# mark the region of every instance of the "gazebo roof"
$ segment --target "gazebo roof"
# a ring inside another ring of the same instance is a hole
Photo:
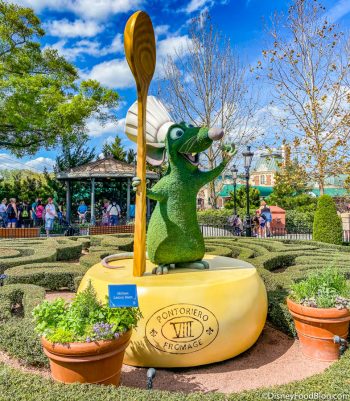
[[[77,167],[72,168],[66,171],[57,173],[57,180],[75,180],[89,178],[131,178],[135,176],[135,166],[121,161],[116,160],[112,157],[106,157],[108,158],[101,159],[84,164]],[[155,179],[158,178],[158,174],[151,171],[147,171],[147,178]]]

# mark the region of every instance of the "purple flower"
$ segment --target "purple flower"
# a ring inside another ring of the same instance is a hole
[[[91,338],[89,337],[87,337],[86,340],[86,342],[90,343],[91,342]]]

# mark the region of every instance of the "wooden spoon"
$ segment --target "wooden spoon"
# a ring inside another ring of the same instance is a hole
[[[129,18],[124,31],[124,47],[127,60],[136,82],[138,101],[138,124],[137,147],[137,177],[141,178],[141,183],[136,193],[136,211],[134,241],[134,254],[133,275],[137,277],[142,276],[145,271],[146,265],[146,163],[146,137],[145,133],[146,113],[146,108],[148,89],[154,73],[156,62],[156,49],[154,31],[150,18],[144,11],[138,11]]]

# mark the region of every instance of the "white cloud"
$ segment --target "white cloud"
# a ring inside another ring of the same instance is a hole
[[[213,4],[213,0],[191,0],[184,10],[187,13],[191,13],[195,11],[199,10],[206,6],[210,6]]]
[[[43,157],[38,157],[38,158],[28,161],[24,164],[30,169],[34,169],[36,170],[43,171],[45,167],[46,169],[51,171],[53,167],[55,164],[55,160],[49,158]]]
[[[98,41],[94,40],[90,40],[84,39],[76,42],[72,45],[69,45],[68,39],[62,39],[55,43],[50,46],[52,48],[57,50],[59,54],[63,56],[69,60],[73,61],[82,56],[87,55],[95,57],[100,57],[105,56],[109,54],[115,54],[122,53],[124,50],[122,38],[122,34],[117,34],[110,45],[102,47]]]
[[[87,74],[86,78],[94,79],[98,81],[102,84],[110,88],[116,88],[121,89],[130,87],[134,85],[134,79],[131,72],[129,67],[125,58],[123,59],[116,59],[108,61],[103,62],[94,66],[91,71]]]
[[[49,171],[52,171],[55,164],[55,160],[51,159],[52,158],[40,157],[28,161],[24,161],[20,159],[17,159],[3,152],[0,156],[0,170],[6,170],[4,169],[11,170],[15,169],[26,170],[31,170],[35,172],[43,172],[45,168]]]
[[[163,35],[166,35],[169,31],[170,26],[168,25],[159,25],[155,27],[154,30],[156,37]]]
[[[83,72],[81,75],[83,79],[94,79],[98,81],[102,84],[110,88],[123,89],[135,86],[135,82],[127,62],[125,58],[121,59],[114,59],[97,64],[92,68],[90,72]],[[190,42],[188,36],[184,35],[185,36],[177,36],[169,37],[158,42],[157,55],[157,72],[155,75],[155,79],[162,76],[162,66],[168,55],[176,58],[177,52],[184,54],[188,49]],[[76,57],[80,54],[76,47],[76,50],[63,48],[61,43],[59,43],[59,51],[67,57]],[[113,47],[115,53],[122,49],[122,40],[118,34],[109,48],[109,52]],[[98,51],[92,46],[90,50],[90,54]],[[88,50],[88,46],[85,46],[84,52]]]
[[[103,20],[107,19],[112,15],[129,12],[130,10],[134,10],[140,6],[143,0],[6,0],[9,2],[16,3],[22,6],[25,6],[33,8],[38,12],[48,9],[59,12],[72,12],[80,18],[86,19]]]
[[[332,8],[331,7],[327,13],[327,17],[332,21],[335,22],[341,18],[349,13],[350,13],[350,4],[349,0],[339,0]]]
[[[123,35],[120,33],[116,35],[111,44],[111,45],[104,50],[109,52],[106,54],[114,53],[120,53],[124,52]]]
[[[96,137],[94,138],[100,137],[104,135],[114,136],[118,134],[124,133],[125,122],[125,118],[120,119],[116,122],[108,122],[104,125],[103,125],[97,120],[93,118],[92,118],[88,121],[87,125],[88,135],[91,137]]]
[[[182,35],[184,36],[177,36],[169,37],[158,42],[157,56],[161,59],[166,59],[167,56],[176,56],[177,53],[186,52],[190,43],[187,35]]]
[[[49,35],[64,38],[87,37],[92,37],[103,31],[103,27],[94,21],[84,21],[80,19],[76,19],[75,21],[70,21],[67,19],[63,19],[61,20],[55,20],[51,21],[44,25],[44,27],[47,31]]]
[[[89,137],[98,137],[115,132],[116,130],[116,123],[114,122],[109,122],[104,125],[100,125],[102,124],[97,120],[93,118],[92,118],[88,121],[87,125],[87,129]]]
[[[157,63],[156,68],[155,79],[163,78],[164,74],[164,66],[166,63],[167,57],[170,56],[174,59],[176,59],[187,54],[189,49],[191,45],[191,41],[187,35],[181,36],[172,36],[162,40],[158,41],[157,54]]]

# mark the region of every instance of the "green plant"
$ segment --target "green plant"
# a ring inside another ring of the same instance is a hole
[[[71,290],[75,289],[74,279],[79,276],[83,276],[87,269],[77,264],[58,262],[52,262],[50,263],[34,263],[17,266],[6,270],[5,273],[7,275],[6,282],[8,284],[20,283],[33,284],[52,290],[58,290],[62,288],[67,288]]]
[[[344,307],[346,308],[350,308],[350,288],[346,280],[345,275],[335,268],[327,268],[323,270],[317,270],[313,272],[306,278],[298,282],[291,285],[291,292],[290,297],[296,302],[306,306],[325,308],[329,308],[336,307],[340,309]]]
[[[294,210],[286,210],[286,229],[289,234],[294,232],[298,233],[307,232],[311,232],[313,224],[314,217],[315,211],[301,211],[298,209]]]
[[[228,219],[232,214],[232,210],[226,209],[219,209],[221,210],[213,209],[207,209],[209,210],[198,211],[197,214],[198,221],[200,224],[209,225],[226,225],[228,221]]]
[[[328,195],[322,195],[318,201],[317,208],[314,219],[313,228],[313,240],[318,241],[341,245],[343,240],[343,230],[341,218],[338,216],[335,204],[333,199]]]
[[[116,338],[122,333],[136,326],[137,322],[141,316],[141,311],[137,308],[111,308],[106,304],[101,303],[97,298],[95,291],[90,283],[85,290],[76,295],[73,301],[69,303],[60,298],[58,298],[52,302],[44,301],[33,310],[34,321],[36,325],[35,331],[52,342],[66,343],[73,342],[86,342]]]

